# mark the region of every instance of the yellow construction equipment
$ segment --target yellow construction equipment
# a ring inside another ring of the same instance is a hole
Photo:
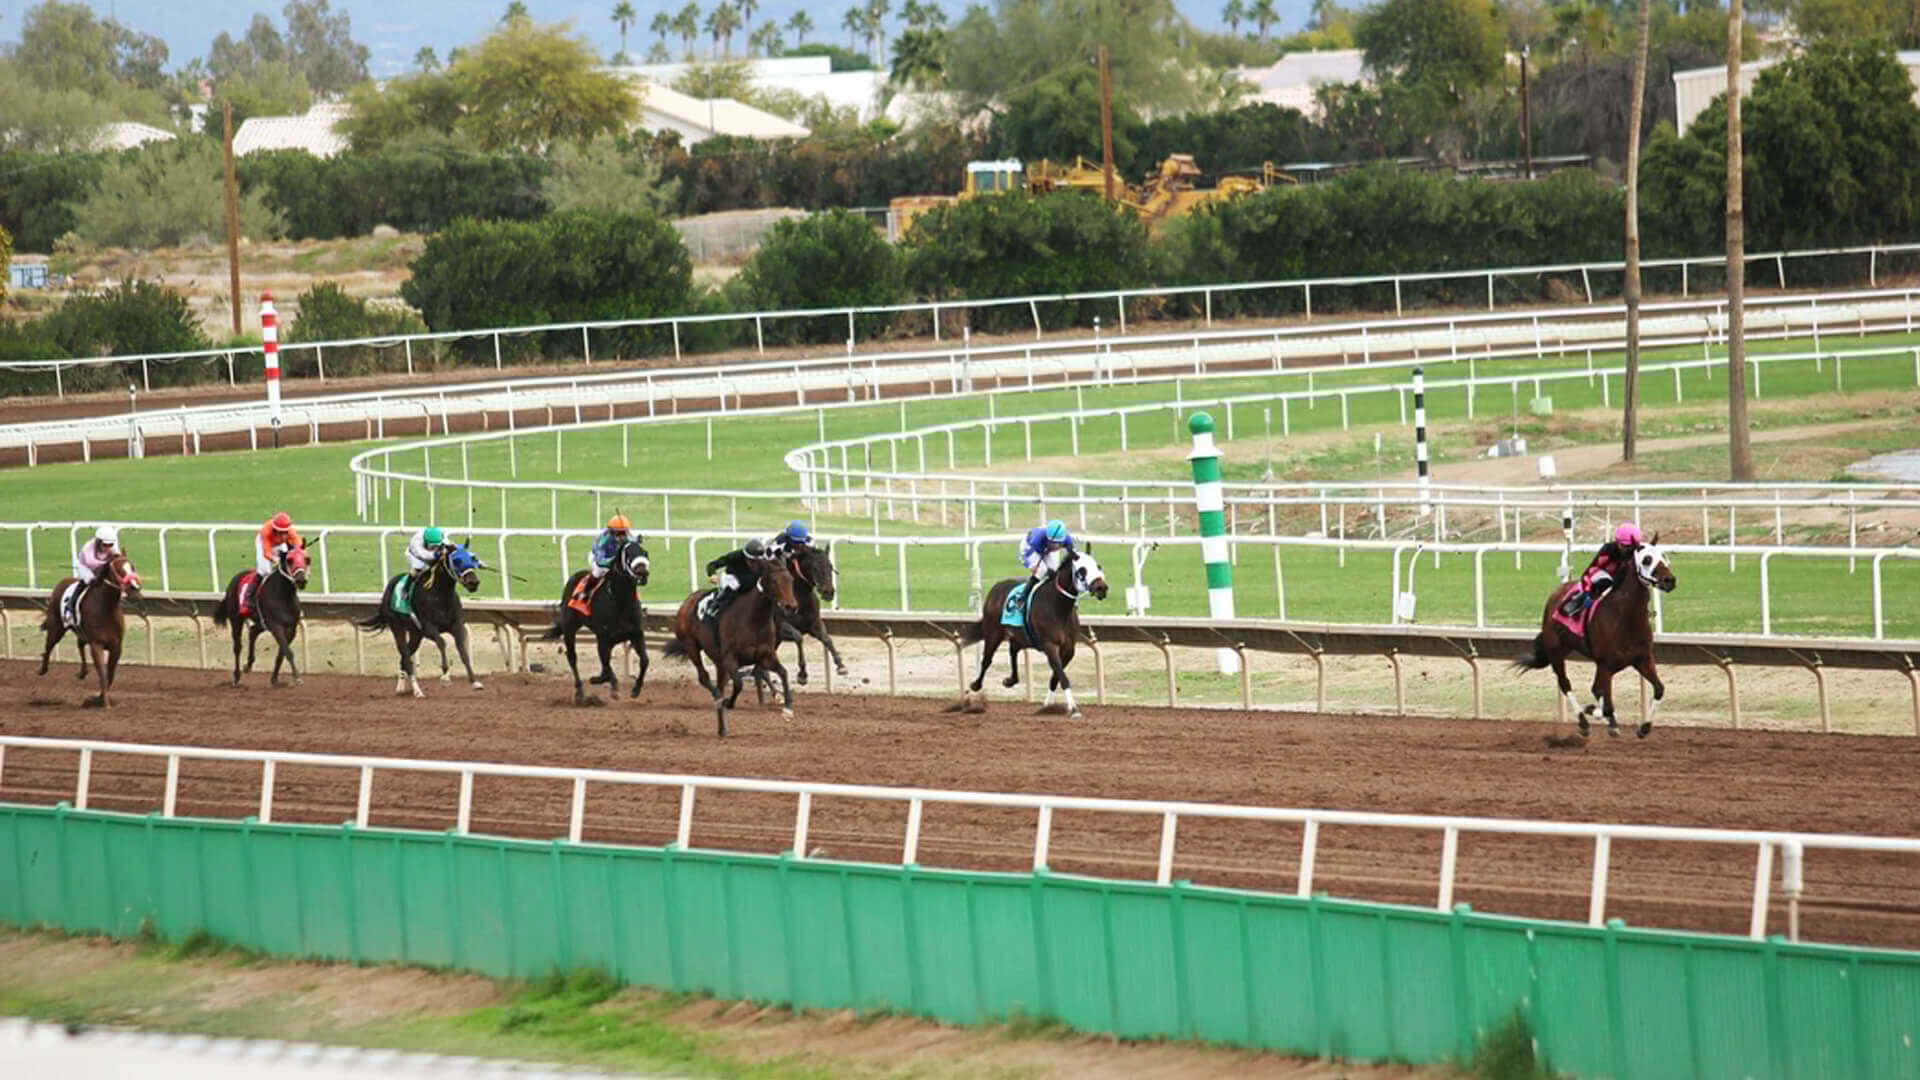
[[[1153,230],[1172,217],[1185,215],[1197,208],[1283,183],[1298,184],[1296,179],[1266,161],[1257,176],[1224,175],[1214,188],[1196,188],[1195,183],[1202,173],[1192,154],[1172,154],[1137,186],[1115,176],[1114,200],[1134,211]],[[1044,158],[1028,169],[1018,160],[969,162],[964,190],[958,195],[921,195],[897,197],[891,201],[896,237],[904,236],[912,220],[933,206],[951,204],[961,199],[1021,189],[1037,194],[1084,192],[1105,197],[1106,177],[1101,166],[1077,155],[1071,165],[1056,165]]]

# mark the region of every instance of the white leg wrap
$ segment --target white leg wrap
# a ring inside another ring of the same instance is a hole
[[[1050,687],[1047,691],[1043,704],[1043,708],[1051,706],[1056,692]]]
[[[1065,700],[1069,713],[1077,715],[1079,712],[1073,693],[1070,688],[1065,691]]]
[[[407,690],[407,679],[404,672],[397,677],[395,694],[404,694]]]
[[[1568,691],[1564,694],[1571,716],[1579,716],[1581,709],[1573,692]]]

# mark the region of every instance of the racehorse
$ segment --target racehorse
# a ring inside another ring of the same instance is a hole
[[[1588,609],[1584,634],[1578,634],[1558,620],[1557,610],[1567,594],[1582,583],[1574,580],[1556,587],[1547,600],[1541,632],[1533,640],[1533,653],[1512,663],[1516,670],[1536,670],[1550,666],[1570,708],[1576,711],[1578,732],[1586,737],[1596,711],[1605,717],[1610,735],[1619,735],[1611,689],[1613,674],[1631,666],[1653,686],[1653,704],[1647,719],[1636,728],[1641,739],[1651,734],[1653,717],[1664,694],[1664,685],[1657,672],[1653,652],[1653,633],[1649,610],[1651,588],[1670,593],[1678,583],[1658,543],[1658,532],[1631,555],[1633,573],[1625,574]],[[1565,670],[1566,656],[1576,652],[1593,660],[1597,668],[1592,686],[1593,703],[1580,708]]]
[[[299,592],[308,584],[308,558],[303,547],[291,547],[279,557],[272,571],[253,585],[250,616],[240,615],[239,595],[242,585],[256,571],[244,570],[234,575],[213,615],[215,626],[230,625],[234,657],[233,686],[240,685],[243,671],[240,658],[243,634],[246,638],[247,657],[244,671],[251,671],[255,661],[257,639],[263,631],[271,634],[278,648],[269,683],[278,687],[282,663],[289,665],[295,686],[302,682],[291,645],[300,621]]]
[[[417,682],[414,654],[424,639],[450,632],[474,690],[484,689],[472,668],[468,639],[457,584],[471,593],[479,587],[479,571],[486,566],[463,543],[441,551],[413,588],[410,601],[413,615],[400,614],[393,606],[394,591],[407,576],[397,573],[387,582],[375,614],[354,624],[366,631],[390,630],[401,659],[401,673],[396,684],[396,694],[411,692],[416,698],[424,696]],[[450,683],[451,675],[443,671],[441,683]]]
[[[115,676],[125,634],[124,599],[130,595],[138,598],[142,580],[125,554],[117,552],[101,569],[92,585],[86,586],[77,603],[78,626],[74,628],[81,663],[76,678],[84,681],[89,671],[89,647],[93,672],[98,676],[100,693],[84,704],[108,707],[108,692]],[[47,635],[38,675],[46,675],[52,650],[69,629],[62,611],[62,597],[70,587],[78,584],[78,578],[66,577],[54,587],[41,624]]]
[[[1024,604],[1024,627],[1005,626],[1002,619],[1008,595],[1026,579],[1005,579],[995,584],[984,600],[980,622],[965,627],[962,643],[985,641],[978,674],[970,685],[970,696],[981,694],[984,678],[1001,643],[1008,645],[1010,673],[1002,685],[1010,689],[1019,683],[1018,653],[1024,648],[1035,648],[1045,656],[1052,670],[1047,695],[1039,713],[1064,713],[1081,720],[1066,671],[1082,633],[1078,613],[1079,598],[1089,593],[1104,601],[1109,590],[1101,568],[1089,552],[1071,552],[1054,573],[1030,590]],[[1053,705],[1055,691],[1065,691],[1065,709]]]
[[[612,648],[625,641],[639,658],[639,670],[628,696],[638,697],[649,665],[643,634],[642,609],[636,590],[648,582],[650,561],[647,552],[635,538],[622,543],[607,576],[611,578],[594,591],[590,601],[591,617],[583,617],[567,603],[578,580],[590,571],[580,570],[569,577],[562,593],[554,625],[542,635],[542,641],[565,640],[567,658],[575,681],[575,704],[585,703],[584,688],[578,672],[576,637],[583,625],[590,627],[595,635],[601,673],[588,680],[595,684],[609,684],[617,697],[617,681],[610,668]]]
[[[775,612],[792,613],[797,603],[792,572],[779,563],[765,563],[750,594],[742,594],[729,603],[712,625],[698,615],[698,605],[711,590],[701,589],[689,595],[678,608],[673,623],[674,639],[663,647],[663,657],[681,657],[693,662],[701,685],[713,694],[718,735],[726,736],[726,711],[734,707],[740,693],[745,672],[760,666],[779,674],[783,695],[782,718],[791,721],[793,697],[786,670],[776,655],[781,639]],[[714,663],[714,678],[710,680],[702,662],[703,654]],[[731,695],[723,698],[730,681]]]
[[[836,594],[836,569],[832,563],[831,544],[808,549],[804,554],[787,558],[786,565],[795,582],[796,611],[790,617],[784,612],[778,613],[781,642],[795,642],[798,655],[798,667],[794,678],[802,686],[810,680],[805,659],[804,637],[810,634],[821,642],[823,650],[833,661],[836,675],[846,676],[848,671],[821,616],[822,601],[831,602]],[[772,685],[766,669],[755,668],[756,691],[764,702],[764,693]]]

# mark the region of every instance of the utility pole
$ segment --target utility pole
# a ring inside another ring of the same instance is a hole
[[[1728,313],[1729,445],[1730,480],[1737,483],[1754,480],[1745,384],[1744,279],[1743,159],[1739,79],[1744,21],[1742,0],[1730,0],[1728,23],[1727,109],[1726,262]]]
[[[224,171],[225,205],[228,239],[232,335],[237,338],[241,335],[241,310],[239,256],[238,247],[239,228],[236,180],[233,147],[232,109],[230,101],[223,103]]]
[[[1521,138],[1525,177],[1529,180],[1533,179],[1530,139],[1530,100],[1528,76],[1528,60],[1530,52],[1530,45],[1523,45],[1520,58]]]
[[[1110,202],[1115,199],[1115,186],[1113,152],[1111,103],[1112,91],[1108,48],[1102,44],[1098,50],[1098,62],[1101,116],[1103,169],[1105,198]]]
[[[1637,452],[1638,384],[1640,353],[1642,289],[1641,274],[1641,248],[1638,209],[1640,146],[1650,29],[1650,0],[1639,0],[1629,123],[1625,206],[1623,299],[1626,307],[1626,350],[1623,386],[1623,461],[1633,463]]]

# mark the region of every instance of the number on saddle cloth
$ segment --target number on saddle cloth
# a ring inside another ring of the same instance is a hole
[[[1023,626],[1025,621],[1025,599],[1030,587],[1030,582],[1020,582],[1009,593],[1003,609],[1001,620],[1003,625],[1018,628]]]
[[[60,609],[62,618],[67,629],[76,631],[80,628],[79,607],[79,599],[85,588],[83,583],[75,581],[62,594]]]

